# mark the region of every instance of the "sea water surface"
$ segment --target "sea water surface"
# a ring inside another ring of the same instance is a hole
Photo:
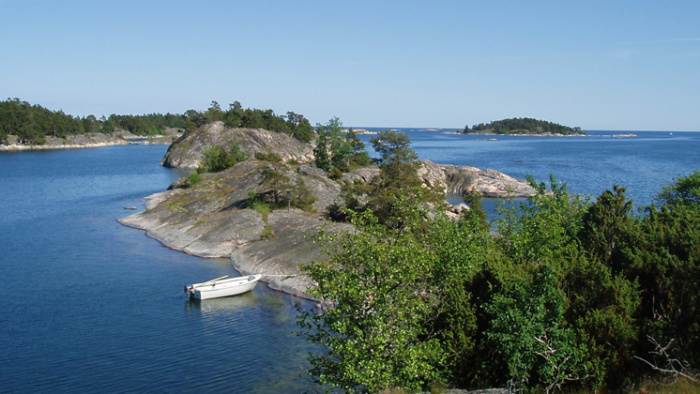
[[[0,275],[3,299],[0,303],[0,392],[314,392],[319,390],[306,375],[306,354],[314,349],[295,335],[295,299],[259,284],[253,292],[243,296],[199,303],[186,302],[182,286],[224,275],[237,275],[227,259],[208,260],[169,250],[140,231],[119,225],[117,219],[135,212],[124,207],[143,209],[143,197],[162,191],[183,173],[158,166],[168,147],[140,145],[77,150],[0,153]],[[616,184],[626,187],[636,206],[649,204],[661,186],[700,167],[700,133],[634,132],[635,138],[611,137],[621,132],[593,132],[587,137],[517,137],[458,135],[404,129],[421,159],[501,171],[521,179],[530,174],[538,181],[548,181],[550,175],[567,184],[569,192],[596,196]]]
[[[186,301],[183,285],[225,275],[237,275],[228,259],[208,260],[167,249],[141,231],[119,225],[118,218],[135,213],[125,207],[143,208],[143,197],[163,190],[183,173],[158,166],[168,146],[146,145],[51,151],[0,153],[0,280],[0,392],[313,392],[316,388],[306,376],[308,344],[292,333],[295,328],[294,298],[259,284],[253,292],[242,296],[199,303]]]
[[[595,198],[606,190],[613,190],[614,184],[626,187],[628,198],[634,199],[634,207],[649,206],[662,186],[671,184],[676,177],[689,175],[695,169],[700,170],[700,132],[607,131],[587,131],[587,136],[555,137],[531,136],[470,135],[420,131],[416,129],[391,129],[406,133],[411,139],[413,149],[421,159],[429,160],[439,163],[471,166],[483,169],[494,169],[519,179],[531,176],[538,182],[544,182],[549,189],[550,175],[559,183],[566,183],[568,192]],[[373,131],[385,131],[380,128],[364,128]],[[365,136],[361,138],[368,143],[371,136]],[[495,202],[485,201],[485,205],[493,206]]]

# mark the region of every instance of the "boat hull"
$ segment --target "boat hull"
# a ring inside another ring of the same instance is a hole
[[[234,296],[245,293],[254,289],[261,276],[260,274],[256,275],[250,275],[242,277],[220,280],[200,285],[195,284],[186,288],[189,299],[202,300]]]

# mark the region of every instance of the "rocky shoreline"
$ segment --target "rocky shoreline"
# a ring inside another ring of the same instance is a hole
[[[165,135],[148,136],[148,137],[134,135],[126,130],[120,130],[109,134],[101,133],[90,133],[74,135],[70,135],[63,138],[47,136],[44,144],[39,145],[25,144],[19,141],[17,137],[13,135],[8,135],[8,144],[0,144],[0,151],[24,151],[47,150],[92,148],[121,145],[156,144],[172,144],[183,132],[176,130],[168,130]]]
[[[251,172],[251,166],[262,165],[255,160],[230,169],[228,179],[239,179],[239,187],[233,186],[222,177],[211,177],[199,191],[178,188],[148,196],[144,211],[118,220],[121,224],[146,231],[148,236],[157,240],[169,248],[205,258],[230,258],[233,267],[243,275],[260,273],[264,275],[263,279],[270,287],[296,296],[308,298],[306,291],[312,284],[301,273],[299,266],[314,261],[321,261],[328,257],[325,249],[314,241],[320,230],[331,231],[353,231],[353,226],[343,223],[335,223],[325,220],[323,213],[326,206],[340,196],[340,186],[332,187],[333,181],[327,178],[314,180],[306,175],[305,182],[312,189],[317,190],[320,203],[315,204],[317,212],[305,212],[296,209],[272,211],[265,219],[260,213],[247,208],[235,208],[245,205],[248,187],[261,179],[260,171]],[[501,174],[504,178],[499,185],[495,185],[492,171],[483,171],[487,175],[479,178],[476,185],[481,192],[496,197],[525,197],[533,192],[524,192],[530,186],[519,181]],[[463,207],[458,207],[448,214],[457,215]],[[348,179],[361,175],[349,174]],[[452,186],[447,189],[455,190],[456,186]],[[458,169],[466,172],[472,169]]]

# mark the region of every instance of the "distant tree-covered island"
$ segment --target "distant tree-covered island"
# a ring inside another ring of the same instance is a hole
[[[471,128],[466,125],[463,132],[467,134],[488,134],[511,135],[586,135],[579,127],[570,127],[547,121],[530,118],[510,118],[491,122],[487,124],[482,123],[473,125]]]

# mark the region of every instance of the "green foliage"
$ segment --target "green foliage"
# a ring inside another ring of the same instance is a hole
[[[700,292],[700,248],[700,211],[694,199],[683,193],[665,194],[662,207],[648,207],[645,215],[634,216],[623,187],[604,192],[595,202],[568,194],[566,186],[551,179],[549,191],[544,184],[534,184],[538,193],[525,204],[502,212],[503,219],[497,221],[499,236],[494,238],[486,227],[470,216],[456,222],[440,215],[427,221],[422,202],[407,195],[395,196],[402,226],[385,226],[371,209],[360,213],[336,206],[335,215],[349,215],[360,231],[349,234],[327,234],[324,240],[334,247],[329,262],[315,262],[304,269],[319,286],[312,293],[324,302],[324,312],[303,311],[299,320],[301,333],[327,351],[312,356],[313,373],[322,381],[348,389],[376,391],[389,387],[405,387],[409,390],[426,389],[429,381],[447,382],[450,387],[507,387],[513,390],[550,392],[557,389],[622,391],[630,388],[636,379],[662,371],[673,376],[692,376],[700,362]],[[664,190],[693,190],[696,174],[678,180]],[[416,364],[422,373],[414,374]]]
[[[214,146],[208,149],[204,152],[205,156],[198,170],[199,173],[210,172],[219,172],[231,167],[239,162],[247,160],[248,156],[245,152],[241,151],[238,143],[234,141],[231,141],[230,152],[219,146]]]
[[[562,281],[562,286],[568,297],[568,308],[565,315],[566,319],[575,331],[577,342],[587,348],[585,360],[589,377],[585,386],[596,388],[600,387],[615,388],[624,387],[630,383],[630,372],[636,367],[633,359],[635,344],[638,339],[638,322],[635,317],[640,301],[640,292],[634,281],[629,280],[623,275],[614,273],[610,267],[600,261],[581,258],[567,266]]]
[[[188,183],[188,187],[190,187],[194,186],[200,182],[201,182],[202,179],[200,174],[197,172],[193,172],[189,177]]]
[[[648,214],[638,224],[636,231],[630,242],[632,246],[625,251],[627,274],[629,278],[638,281],[642,292],[642,303],[640,313],[643,324],[640,336],[665,344],[669,343],[673,345],[668,351],[674,358],[685,361],[696,368],[700,365],[700,278],[700,206],[670,201],[657,211],[654,207],[649,208]],[[646,341],[641,344],[641,357],[648,361],[660,362],[653,353],[657,350]]]
[[[303,115],[292,112],[287,112],[286,118],[289,131],[287,132],[292,136],[297,139],[304,142],[308,142],[312,141],[315,136],[313,128],[309,122]]]
[[[330,156],[328,150],[328,135],[323,132],[319,132],[319,135],[317,139],[317,145],[314,149],[315,164],[319,168],[325,171],[329,171],[331,168]]]
[[[221,109],[220,104],[216,101],[212,101],[210,107],[207,111],[205,115],[207,123],[212,123],[218,121],[224,121],[224,113]]]
[[[358,168],[367,166],[371,164],[371,160],[364,144],[353,130],[354,129],[349,129],[347,134],[347,138],[349,142],[350,146],[350,169]]]
[[[566,324],[571,327],[576,335],[571,347],[588,349],[583,361],[591,378],[589,384],[595,387],[605,384],[609,387],[618,387],[626,382],[618,372],[630,367],[632,345],[637,338],[633,319],[639,300],[638,291],[631,280],[613,270],[607,253],[597,252],[606,248],[608,238],[600,235],[600,231],[616,233],[614,230],[592,225],[598,218],[611,216],[600,212],[615,212],[624,217],[630,206],[624,198],[624,190],[618,189],[617,196],[607,191],[593,207],[583,199],[568,195],[565,185],[559,185],[552,177],[550,193],[546,191],[544,185],[535,185],[539,193],[516,211],[511,211],[500,224],[499,231],[503,236],[498,241],[511,264],[520,268],[520,276],[531,276],[545,265],[559,274],[558,287],[567,291]],[[625,220],[609,221],[624,231]],[[616,329],[614,333],[601,330],[601,325]],[[610,205],[617,206],[617,210],[608,209]],[[585,376],[579,373],[578,378]]]
[[[574,331],[566,325],[564,318],[566,295],[558,286],[559,280],[555,272],[547,265],[542,265],[535,270],[532,281],[525,277],[516,278],[512,283],[504,283],[503,289],[494,295],[492,300],[486,307],[486,311],[493,316],[486,334],[491,346],[496,350],[500,361],[505,363],[510,374],[508,385],[510,390],[523,388],[526,384],[540,383],[548,392],[568,381],[581,379],[587,375],[585,366],[582,362],[587,349],[575,341]]]
[[[253,190],[249,191],[246,203],[247,207],[259,212],[266,218],[269,213],[274,209],[292,207],[300,209],[304,211],[310,212],[314,210],[313,205],[316,202],[317,198],[307,186],[302,176],[296,177],[296,182],[292,185],[288,184],[290,178],[283,172],[286,168],[270,165],[263,170],[264,184],[272,188],[269,192],[257,193]],[[283,191],[288,191],[290,199],[287,198],[287,194]]]
[[[333,117],[325,125],[317,124],[317,132],[319,136],[317,140],[317,145],[314,151],[317,166],[325,171],[329,171],[333,168],[347,171],[349,167],[351,145],[342,129],[342,123],[337,117]]]
[[[482,123],[470,127],[465,125],[464,133],[484,133],[507,134],[516,134],[520,133],[535,134],[541,134],[548,133],[569,135],[570,134],[586,134],[577,127],[574,128],[546,121],[529,118],[511,118],[497,121],[486,124]]]
[[[469,206],[470,210],[466,214],[469,220],[474,220],[478,223],[483,227],[488,227],[488,216],[482,205],[481,201],[482,195],[477,191],[472,191],[472,192],[464,196],[464,201]]]
[[[350,218],[350,214],[351,210],[337,203],[334,203],[326,208],[327,213],[327,217],[331,220],[337,222],[348,222]]]
[[[343,174],[341,170],[336,167],[332,167],[328,174],[328,176],[330,179],[338,181],[338,180],[342,179]]]
[[[328,121],[325,125],[317,124],[317,130],[318,136],[314,153],[316,166],[326,171],[335,174],[334,180],[340,177],[337,175],[370,164],[369,155],[363,143],[352,130],[345,132],[342,127],[342,123],[336,116]]]
[[[633,204],[631,200],[627,200],[624,188],[614,184],[614,192],[607,190],[597,199],[597,203],[592,205],[583,216],[583,227],[581,235],[581,240],[585,249],[600,261],[615,267],[618,272],[620,268],[621,254],[625,248],[630,245],[630,233],[633,220],[631,216]]]
[[[661,192],[657,196],[655,200],[657,204],[672,207],[683,205],[690,207],[700,208],[700,171],[696,170],[693,173],[685,177],[680,177],[675,179],[673,184],[663,187]]]
[[[312,191],[308,188],[302,176],[298,176],[294,186],[291,189],[291,206],[295,207],[308,212],[313,211],[313,204],[317,201],[317,197],[313,195]]]
[[[46,136],[61,137],[70,134],[81,134],[85,133],[84,123],[80,119],[65,114],[61,111],[54,112],[42,107],[38,105],[33,105],[15,98],[0,102],[0,124],[5,135],[14,135],[18,137],[20,143],[29,144],[44,144]]]
[[[177,128],[185,128],[186,124],[185,117],[181,115],[166,113],[168,114],[160,114],[155,113],[143,115],[121,115],[111,114],[109,118],[102,121],[102,125],[95,125],[98,131],[109,132],[118,129],[123,129],[137,135],[152,135],[163,134],[166,128],[170,127]]]
[[[285,174],[286,169],[287,169],[285,165],[281,163],[270,163],[262,170],[263,184],[271,188],[270,194],[276,207],[280,205],[280,194],[282,193],[282,189],[287,186],[287,182],[291,179]]]
[[[256,152],[255,154],[255,158],[259,160],[272,162],[273,163],[281,163],[282,161],[282,157],[276,153],[269,151],[267,152]]]
[[[250,209],[254,210],[262,215],[264,221],[266,221],[269,214],[272,210],[270,204],[264,201],[259,194],[258,194],[253,190],[249,190],[248,194],[248,198],[246,201],[246,206]]]
[[[329,383],[347,390],[367,390],[372,393],[395,385],[415,391],[440,378],[436,367],[440,362],[441,354],[439,342],[429,331],[426,325],[433,317],[437,300],[431,297],[430,278],[431,255],[410,236],[394,236],[388,246],[386,228],[380,225],[370,213],[356,215],[353,222],[363,230],[350,236],[339,234],[324,234],[321,241],[330,246],[338,245],[338,252],[326,263],[318,262],[302,268],[318,285],[311,294],[323,300],[325,307],[323,314],[312,310],[300,310],[299,321],[301,335],[329,350],[312,356],[312,372],[323,383]]]
[[[499,241],[505,252],[513,259],[513,263],[517,265],[533,265],[545,262],[560,265],[572,260],[578,253],[578,243],[577,239],[581,223],[582,215],[586,208],[585,202],[577,196],[573,197],[568,194],[565,184],[559,185],[552,176],[551,183],[551,192],[547,191],[544,184],[537,184],[529,177],[530,183],[537,189],[537,194],[529,199],[528,204],[521,204],[516,210],[503,210],[501,218],[497,221],[499,232],[502,236]]]
[[[406,219],[410,217],[405,208],[414,204],[427,203],[437,203],[445,200],[441,190],[422,188],[422,182],[418,175],[417,171],[420,165],[417,154],[410,147],[410,139],[405,133],[396,133],[392,131],[381,132],[370,140],[375,150],[380,156],[379,160],[380,175],[372,181],[372,189],[366,208],[373,210],[381,222],[391,228],[401,228],[407,225]],[[408,201],[408,205],[401,204],[402,199]]]
[[[150,135],[163,134],[166,128],[175,128],[184,129],[186,133],[192,133],[205,124],[221,120],[229,127],[263,128],[268,130],[287,134],[303,142],[309,142],[313,140],[315,133],[309,121],[302,115],[290,112],[282,116],[275,115],[273,110],[243,109],[239,102],[234,102],[227,111],[223,111],[217,101],[212,101],[209,109],[204,112],[191,109],[182,114],[169,114],[122,115],[112,114],[107,118],[103,116],[99,119],[92,115],[82,118],[67,115],[60,111],[51,111],[38,105],[32,105],[16,98],[0,101],[0,141],[7,142],[7,135],[16,135],[21,143],[34,144],[43,144],[47,136],[57,137],[94,132],[110,133],[120,130],[126,130],[137,135]]]
[[[374,149],[380,156],[379,162],[382,173],[382,180],[385,185],[401,187],[411,187],[416,186],[420,183],[416,172],[419,165],[417,154],[410,147],[411,142],[409,136],[403,133],[397,133],[389,130],[384,132],[380,132],[377,136],[370,139]]]
[[[266,110],[243,108],[240,102],[236,101],[229,105],[229,109],[226,111],[217,110],[215,106],[207,112],[207,121],[220,120],[224,121],[225,125],[229,127],[239,128],[260,128],[281,133],[287,134],[303,142],[310,142],[313,138],[315,134],[313,128],[309,122],[303,115],[288,111],[286,115],[277,115],[270,109]]]
[[[274,237],[275,233],[271,225],[267,224],[264,227],[262,232],[260,236],[262,238],[269,238]]]
[[[33,144],[43,144],[47,136],[55,137],[96,132],[110,133],[122,129],[138,135],[147,135],[162,134],[167,127],[184,127],[184,117],[180,115],[167,114],[129,115],[110,115],[108,119],[103,116],[99,119],[92,115],[82,118],[70,116],[60,111],[52,111],[37,105],[33,105],[15,98],[0,102],[0,127],[5,135],[16,135],[22,143]],[[6,141],[6,137],[2,139]]]
[[[445,359],[442,370],[443,377],[450,380],[452,384],[467,387],[473,377],[480,354],[485,354],[484,350],[479,350],[478,345],[486,342],[479,334],[480,317],[486,304],[481,286],[486,282],[481,274],[490,263],[498,259],[494,245],[494,239],[488,231],[473,221],[455,221],[439,214],[425,231],[412,233],[432,257],[431,273],[434,295],[438,301],[437,316],[430,326],[441,342]]]
[[[388,227],[396,229],[406,227],[411,216],[410,207],[416,205],[430,206],[435,210],[440,210],[444,201],[444,193],[436,188],[426,188],[416,172],[420,166],[416,153],[410,149],[410,138],[405,134],[386,131],[371,139],[374,149],[381,155],[379,160],[380,174],[367,183],[357,180],[352,183],[343,185],[342,194],[345,200],[345,207],[356,212],[372,210],[382,224]],[[341,206],[337,204],[329,207],[329,217],[335,220],[346,220],[347,216]],[[330,178],[339,179],[343,174],[335,167],[331,167]],[[364,157],[366,156],[353,150],[353,157]],[[353,133],[349,133],[354,138],[358,138]],[[364,149],[365,145],[356,145]],[[356,146],[351,142],[348,146]]]

